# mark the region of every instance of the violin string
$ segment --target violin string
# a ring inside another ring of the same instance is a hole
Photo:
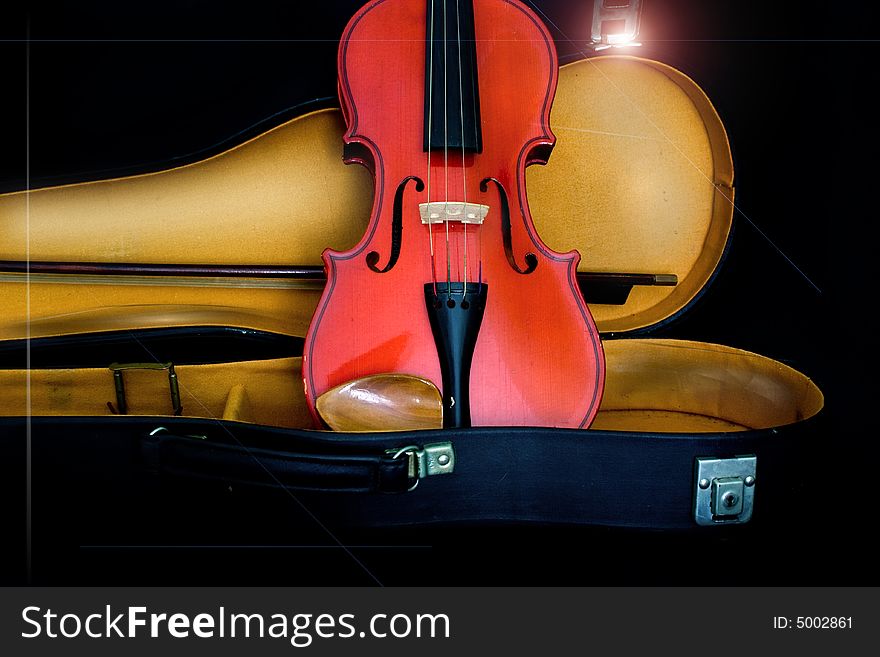
[[[433,112],[433,81],[434,27],[434,0],[430,1],[429,38],[426,47],[429,51],[428,79],[428,120],[426,141],[427,145],[427,183],[426,187],[427,197],[427,211],[430,253],[431,278],[435,298],[437,294],[436,271],[433,232],[433,222],[431,216],[431,143]]]
[[[456,0],[456,12],[458,48],[459,91],[460,107],[461,143],[461,169],[464,207],[464,212],[462,224],[463,228],[463,269],[462,302],[465,298],[468,273],[467,267],[468,265],[467,224],[467,183],[465,161],[465,144],[463,98],[463,81],[461,43],[460,0]]]
[[[443,13],[444,61],[443,65],[444,69],[444,165],[445,185],[444,218],[446,245],[447,296],[451,296],[451,268],[449,242],[449,228],[448,213],[449,191],[448,150],[448,54],[447,13],[447,1],[443,0]]]
[[[482,291],[482,239],[483,227],[482,220],[475,225],[475,231],[477,246],[478,279],[480,285],[479,290]],[[470,78],[471,92],[471,116],[476,120],[478,116],[478,90],[474,87],[476,80],[472,77]],[[475,140],[475,146],[477,141],[478,128],[475,122],[472,134]],[[476,53],[474,49],[471,56],[476,57]],[[473,63],[474,70],[476,66],[476,62]]]

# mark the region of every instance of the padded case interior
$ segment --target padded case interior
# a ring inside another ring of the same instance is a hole
[[[823,407],[822,393],[806,376],[787,366],[759,355],[719,345],[679,340],[631,339],[605,342],[607,373],[605,395],[592,428],[629,431],[670,432],[723,432],[767,428],[789,424],[811,417]],[[294,428],[313,428],[305,402],[298,358],[277,359],[176,367],[184,416],[223,419]],[[35,415],[111,415],[107,402],[116,403],[113,375],[107,368],[31,370],[30,414]],[[166,373],[134,370],[125,373],[126,397],[130,414],[167,416],[172,411]],[[23,370],[0,370],[0,415],[26,415],[27,372]]]
[[[527,169],[529,199],[538,234],[556,251],[580,250],[582,271],[677,274],[675,287],[635,287],[623,305],[590,305],[600,331],[622,333],[655,325],[685,309],[711,279],[724,253],[733,214],[733,166],[726,132],[710,101],[691,79],[662,63],[612,55],[563,66],[550,122],[558,141],[547,166]],[[342,164],[342,118],[336,109],[301,116],[230,150],[197,163],[145,175],[0,195],[0,259],[140,263],[211,264],[319,264],[323,247],[345,248],[359,241],[371,210],[372,184],[366,169]],[[303,336],[320,295],[320,285],[286,280],[209,279],[65,275],[0,274],[0,340],[170,326],[230,326]],[[593,428],[659,432],[739,431],[790,424],[813,415],[822,408],[822,394],[807,377],[771,359],[723,346],[674,340],[606,340],[607,376],[605,395]],[[312,426],[303,399],[298,358],[178,367],[184,414],[290,427]],[[30,371],[30,408],[25,407],[28,379],[24,370],[0,370],[0,415],[104,415],[114,397],[113,378],[106,368]],[[131,414],[168,413],[167,379],[146,371],[125,374]]]

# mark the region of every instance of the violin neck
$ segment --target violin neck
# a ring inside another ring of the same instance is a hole
[[[473,0],[427,0],[424,135],[424,151],[452,149],[482,153],[482,137],[478,85]]]

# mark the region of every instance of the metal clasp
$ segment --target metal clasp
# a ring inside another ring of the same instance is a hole
[[[756,463],[757,459],[755,455],[745,455],[724,459],[709,457],[696,457],[694,518],[698,525],[741,524],[749,521],[753,510],[756,476]]]
[[[451,442],[439,442],[422,446],[410,445],[404,447],[388,449],[386,453],[391,455],[392,460],[405,455],[408,460],[408,477],[413,482],[408,491],[416,488],[420,480],[426,477],[451,473],[454,471],[455,459],[454,449]]]
[[[636,46],[641,44],[635,42],[639,32],[643,0],[595,0],[591,36],[591,47],[597,51],[614,46]]]
[[[180,416],[183,410],[180,398],[178,379],[172,362],[166,363],[112,363],[108,369],[113,373],[116,396],[116,408],[108,401],[108,406],[114,414],[127,415],[127,403],[123,375],[123,371],[136,369],[158,371],[168,371],[169,386],[173,415]]]

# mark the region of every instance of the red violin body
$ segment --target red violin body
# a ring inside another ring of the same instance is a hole
[[[351,19],[341,40],[338,62],[340,100],[347,123],[346,161],[363,163],[374,172],[375,192],[371,220],[362,241],[349,252],[324,251],[328,281],[305,341],[303,368],[307,399],[314,410],[315,398],[332,387],[371,374],[394,372],[421,376],[443,388],[445,413],[468,400],[467,417],[457,424],[587,427],[598,409],[604,377],[604,361],[599,336],[576,282],[578,252],[556,253],[543,244],[534,227],[526,199],[525,167],[545,162],[555,141],[548,124],[557,76],[555,45],[541,22],[517,0],[373,0]],[[475,311],[480,305],[477,329],[461,328],[466,319],[436,315]],[[443,351],[465,350],[464,365],[444,365],[444,359],[456,359]],[[452,394],[454,376],[462,378],[458,400]],[[431,144],[431,136],[443,134],[448,142]],[[452,28],[473,21],[459,33]]]

